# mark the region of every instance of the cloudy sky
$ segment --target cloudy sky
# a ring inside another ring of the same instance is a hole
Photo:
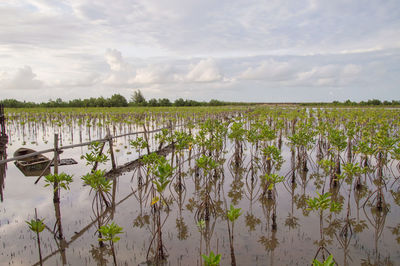
[[[400,0],[371,1],[331,0],[322,1],[282,0],[167,0],[112,0],[0,0],[0,99],[9,98],[32,101],[45,101],[59,97],[65,100],[102,96],[109,97],[117,92],[128,98],[139,88],[146,98],[183,98],[201,100],[219,99],[229,101],[273,102],[342,101],[348,99],[357,101],[375,98],[383,100],[400,100]]]

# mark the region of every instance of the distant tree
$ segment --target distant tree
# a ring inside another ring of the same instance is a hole
[[[107,101],[104,97],[100,97],[96,99],[95,102],[96,107],[107,107]]]
[[[150,106],[154,107],[157,106],[158,106],[158,102],[157,99],[153,98],[149,100],[147,105]]]
[[[131,97],[131,101],[134,105],[139,106],[145,106],[146,104],[146,100],[144,96],[142,94],[140,90],[136,90],[132,96]]]
[[[160,99],[158,101],[158,105],[161,106],[171,106],[172,104],[169,99],[165,98]]]
[[[185,100],[183,98],[179,98],[174,101],[174,106],[185,106]]]
[[[128,103],[125,97],[119,94],[115,94],[111,96],[111,97],[108,101],[110,102],[112,107],[123,107],[128,106]]]
[[[346,105],[353,105],[353,102],[352,101],[348,99],[349,100],[347,100],[343,103]]]
[[[215,99],[211,99],[213,100],[210,100],[208,105],[213,106],[219,106],[223,105],[223,102]]]
[[[368,105],[381,105],[382,104],[380,100],[376,99],[371,99],[373,100],[368,100]]]

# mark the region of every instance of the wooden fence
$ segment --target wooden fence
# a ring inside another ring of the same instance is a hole
[[[116,167],[114,155],[112,145],[112,140],[118,138],[135,135],[144,134],[147,141],[148,134],[162,131],[163,129],[167,129],[172,130],[172,123],[167,127],[147,131],[145,127],[143,131],[129,133],[113,136],[112,137],[108,128],[107,132],[107,136],[104,138],[87,142],[80,143],[76,144],[59,147],[58,144],[58,134],[55,134],[54,139],[54,147],[49,149],[39,151],[27,154],[6,159],[0,161],[0,165],[8,162],[25,159],[34,156],[47,153],[54,152],[54,158],[58,158],[58,156],[61,152],[63,150],[90,145],[94,142],[104,143],[108,142],[110,146],[111,160],[113,169],[117,168]],[[56,164],[58,160],[54,160],[54,164]],[[182,126],[174,126],[174,128],[180,127]],[[149,148],[148,151],[149,153]]]

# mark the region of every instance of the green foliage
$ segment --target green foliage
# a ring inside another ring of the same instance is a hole
[[[199,220],[197,224],[197,227],[199,232],[203,232],[203,231],[205,228],[205,221],[203,220]]]
[[[169,130],[167,128],[163,128],[160,133],[155,134],[155,139],[159,141],[160,142],[164,142],[168,140],[169,139],[168,135],[169,137]]]
[[[145,106],[146,104],[146,100],[144,96],[142,94],[140,90],[136,90],[132,96],[131,97],[131,103],[133,103],[133,105],[140,106]]]
[[[335,262],[334,262],[332,254],[330,254],[324,262],[320,262],[316,259],[314,259],[312,265],[315,266],[331,266],[335,265]]]
[[[330,143],[338,153],[339,152],[343,151],[346,148],[347,144],[346,140],[347,138],[345,134],[342,130],[333,128],[329,128],[328,131],[328,139]]]
[[[398,140],[392,137],[388,136],[388,132],[387,128],[382,128],[373,139],[373,143],[375,150],[374,148],[374,153],[376,154],[380,152],[386,153],[391,151],[395,146]]]
[[[345,165],[344,163],[343,169],[344,175],[347,177],[346,182],[349,184],[353,183],[352,182],[353,177],[361,174],[365,172],[365,170],[360,167],[358,163],[355,164],[351,163],[346,163]]]
[[[202,254],[202,256],[204,260],[204,265],[207,266],[218,266],[220,265],[221,255],[219,254],[215,255],[212,250],[209,255],[209,256]]]
[[[276,147],[274,145],[270,145],[262,149],[263,155],[267,157],[267,160],[271,160],[276,166],[279,169],[282,164],[284,161],[281,155],[281,151]]]
[[[31,221],[30,222],[26,221],[26,222],[29,226],[30,230],[31,230],[36,233],[38,233],[42,232],[45,228],[44,222],[43,224],[44,219],[41,220],[37,219],[38,220],[31,219]]]
[[[321,195],[317,191],[318,197],[311,198],[307,200],[307,203],[309,207],[307,210],[319,211],[323,212],[321,211],[328,209],[332,212],[339,212],[343,208],[342,207],[341,203],[338,203],[332,200],[331,199],[331,193],[325,193]]]
[[[90,152],[85,154],[83,157],[86,161],[86,165],[93,165],[96,163],[103,163],[107,162],[108,158],[104,153],[100,154],[100,151],[102,147],[104,144],[96,141],[94,142],[92,142],[89,147]]]
[[[178,151],[189,147],[190,143],[194,142],[193,141],[193,137],[190,134],[185,132],[175,131],[173,135],[173,138],[175,143],[175,147]]]
[[[242,208],[234,208],[234,207],[231,203],[229,211],[228,209],[227,212],[227,216],[230,221],[233,222],[238,219],[238,217],[242,214],[241,209]]]
[[[257,143],[260,139],[260,135],[258,133],[258,129],[257,124],[252,124],[250,127],[250,129],[246,131],[246,140],[251,143],[253,144]]]
[[[69,175],[65,173],[61,173],[59,174],[50,174],[45,176],[45,181],[47,184],[46,183],[44,187],[47,187],[56,183],[57,183],[57,187],[53,188],[56,190],[57,190],[61,188],[68,190],[70,189],[69,184],[73,182],[72,175]]]
[[[108,101],[109,101],[109,105],[113,107],[124,107],[128,106],[128,103],[125,97],[119,94],[113,94]]]
[[[354,146],[354,151],[357,153],[359,153],[367,155],[372,155],[374,152],[373,146],[372,148],[369,140],[364,138],[365,139],[363,139],[357,143],[358,144]]]
[[[86,175],[82,177],[82,179],[86,185],[88,185],[93,189],[98,192],[101,191],[105,192],[109,192],[111,189],[111,180],[106,179],[105,176],[105,171],[100,170],[96,170],[95,172],[87,174]]]
[[[143,137],[137,137],[136,140],[134,140],[130,141],[130,143],[131,147],[133,147],[138,153],[141,150],[146,148],[148,144],[144,139]]]
[[[244,123],[242,122],[234,122],[230,128],[231,132],[228,136],[231,139],[238,141],[243,141],[246,131],[243,127]]]
[[[264,141],[271,141],[275,139],[276,137],[276,132],[272,129],[271,129],[269,125],[265,124],[264,125],[260,125],[260,139]]]
[[[165,190],[166,186],[170,183],[171,180],[167,179],[172,176],[174,170],[170,164],[166,161],[165,157],[161,157],[161,159],[159,159],[155,169],[153,172],[157,178],[151,182],[156,185],[157,189],[158,192],[161,193]]]
[[[98,241],[109,241],[113,243],[115,243],[119,241],[120,239],[121,238],[116,235],[123,233],[123,228],[112,222],[111,224],[105,225],[100,227],[99,230],[103,237],[98,239]]]
[[[160,156],[156,153],[154,152],[147,155],[144,155],[142,159],[141,159],[144,164],[150,166],[155,164],[159,161],[161,156]]]
[[[323,160],[318,161],[318,165],[320,165],[324,171],[326,175],[329,174],[332,168],[335,167],[335,162],[334,162],[330,160],[325,159],[321,159]]]
[[[269,184],[268,186],[268,190],[273,190],[276,184],[284,181],[285,179],[285,177],[283,176],[279,176],[276,174],[268,174],[268,173],[261,177]]]
[[[290,145],[298,147],[299,146],[304,147],[307,149],[311,148],[311,144],[315,143],[314,136],[316,135],[316,131],[313,130],[313,125],[309,124],[300,123],[297,129],[296,133],[291,136],[287,136],[290,141]]]
[[[204,169],[205,171],[209,171],[213,169],[216,169],[218,166],[217,162],[211,157],[210,156],[202,155],[200,158],[196,159],[196,163],[198,167]]]

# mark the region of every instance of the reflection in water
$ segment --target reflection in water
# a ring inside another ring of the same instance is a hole
[[[397,171],[392,174],[385,168],[376,171],[378,178],[374,178],[372,173],[359,177],[349,184],[343,180],[333,187],[329,186],[330,172],[326,173],[318,161],[330,159],[325,137],[321,133],[317,148],[306,152],[286,145],[286,133],[294,124],[287,120],[288,127],[283,130],[268,119],[269,128],[279,134],[279,141],[252,140],[224,142],[221,149],[217,142],[218,136],[210,131],[205,136],[204,145],[211,145],[212,149],[201,145],[202,138],[188,150],[175,150],[172,156],[167,156],[175,170],[170,184],[156,206],[151,205],[156,195],[151,191],[152,175],[144,165],[139,164],[138,168],[126,178],[117,179],[112,183],[111,194],[106,196],[108,207],[102,195],[86,194],[89,188],[78,188],[80,201],[76,207],[78,197],[71,200],[74,207],[68,208],[62,198],[63,225],[67,240],[56,239],[57,251],[54,251],[54,243],[51,237],[47,245],[53,244],[53,249],[44,251],[49,254],[45,259],[48,264],[88,264],[108,265],[111,261],[110,245],[98,246],[97,228],[112,219],[123,224],[126,235],[116,247],[119,265],[134,265],[145,260],[147,251],[150,246],[150,259],[154,258],[158,250],[165,245],[166,264],[177,265],[203,264],[201,254],[217,253],[222,254],[222,265],[228,264],[233,257],[239,266],[256,257],[249,265],[269,265],[310,264],[315,254],[321,260],[332,252],[336,261],[344,265],[362,264],[367,265],[389,264],[399,257],[387,258],[399,240],[400,227],[395,217],[398,211],[399,194],[398,187],[387,185],[389,193],[383,198],[379,193],[386,193],[384,184],[380,182],[383,176],[397,176]],[[324,190],[332,193],[332,201],[344,203],[343,211],[333,214],[327,210],[322,213],[310,212],[307,200]],[[74,126],[68,125],[68,137],[84,141],[89,133],[93,140],[103,133],[97,125],[101,121],[92,118],[90,124],[79,125],[80,131],[73,134]],[[226,208],[230,203],[243,210],[243,215],[233,224],[226,225]],[[219,165],[214,168],[200,168],[196,162],[198,153],[211,158]],[[287,160],[282,166],[283,170],[279,170],[274,162],[273,144],[281,151],[281,156]],[[279,184],[263,178],[267,173],[286,177],[285,182]],[[37,130],[28,123],[18,126],[25,137]],[[74,208],[85,211],[87,227],[79,223],[83,214]],[[92,224],[88,215],[94,195]],[[379,207],[383,202],[391,209],[389,214]],[[61,215],[60,204],[54,203],[55,212]],[[118,207],[121,196],[127,201],[126,205]],[[369,165],[375,165],[377,160],[369,156]],[[359,160],[359,155],[352,153],[348,158]],[[73,251],[78,249],[86,251],[78,256]],[[156,140],[150,139],[154,148],[158,144]],[[74,227],[71,219],[80,220]],[[115,122],[114,131],[122,125]],[[393,232],[388,237],[384,232]],[[375,229],[369,234],[367,229]],[[185,156],[191,159],[185,162]],[[372,207],[379,210],[373,212]],[[58,131],[63,131],[60,125]]]
[[[4,108],[3,104],[0,104],[0,160],[7,159],[6,145],[8,142],[8,137],[6,133],[5,126],[5,119]],[[3,196],[4,198],[3,192],[4,187],[5,189],[5,181],[7,164],[0,164],[0,201],[3,202]]]
[[[91,246],[90,253],[94,260],[96,261],[97,265],[101,266],[108,265],[108,262],[107,257],[112,256],[112,252],[110,248],[105,244],[103,246],[99,246],[91,244]]]
[[[5,181],[6,175],[7,165],[5,162],[4,164],[0,164],[0,199],[2,203],[4,199],[3,190],[5,187]],[[8,139],[7,135],[1,135],[0,138],[0,160],[8,159],[7,158],[7,147]]]

